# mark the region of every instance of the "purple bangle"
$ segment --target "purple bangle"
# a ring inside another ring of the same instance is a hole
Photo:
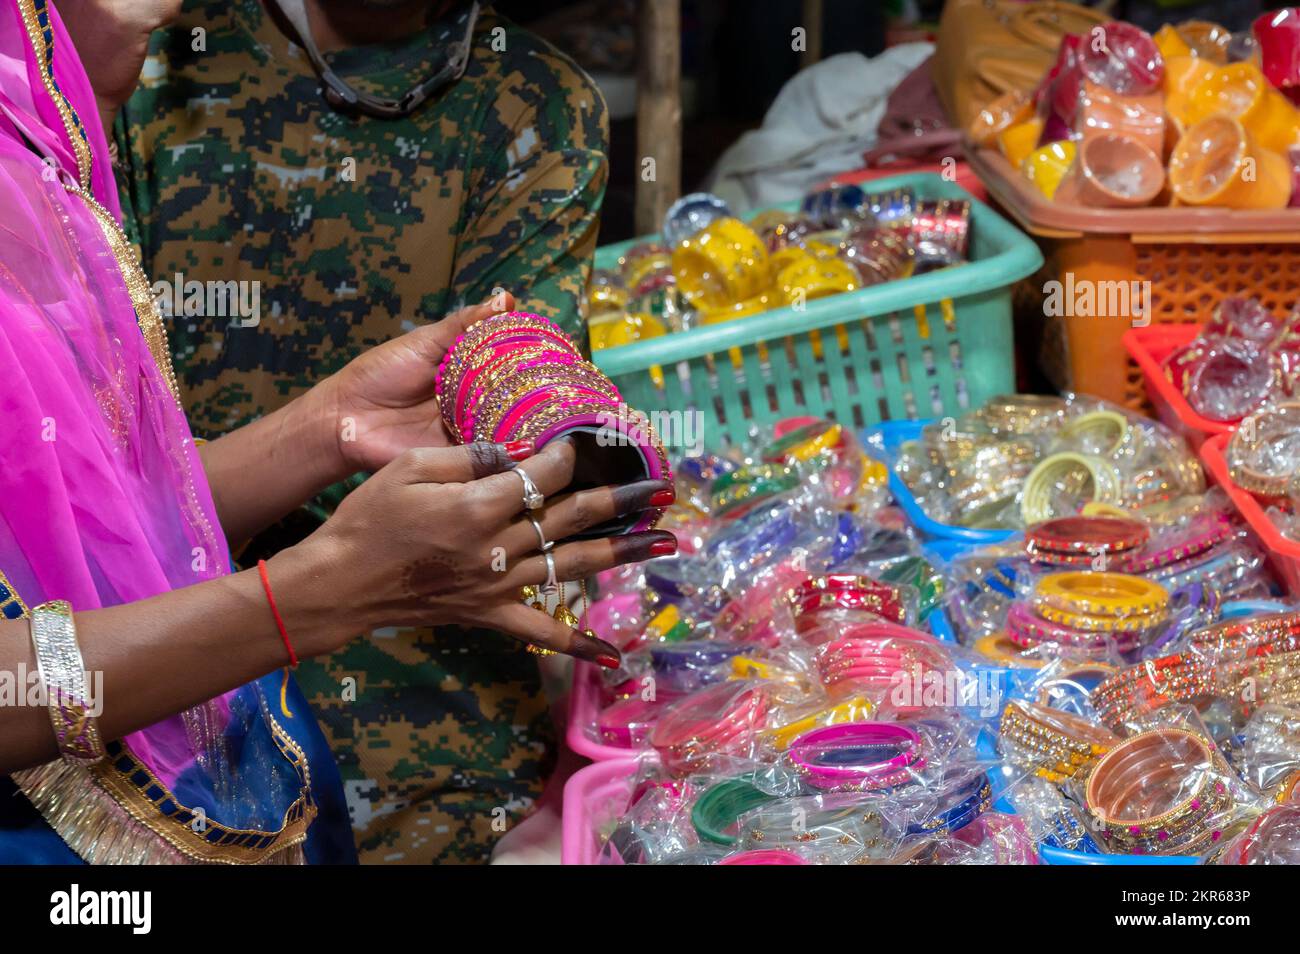
[[[811,787],[822,789],[882,789],[895,787],[914,779],[914,773],[924,767],[926,761],[921,752],[921,737],[915,730],[899,723],[848,723],[817,728],[803,734],[790,745],[789,758]],[[884,750],[878,758],[868,758],[853,764],[834,764],[835,752],[842,759],[870,749]]]

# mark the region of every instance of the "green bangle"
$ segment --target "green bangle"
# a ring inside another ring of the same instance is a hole
[[[1108,447],[1093,449],[1099,455],[1111,456],[1118,452],[1129,438],[1131,424],[1123,414],[1114,411],[1100,410],[1086,413],[1064,425],[1059,432],[1060,439],[1073,439],[1095,435],[1110,442]]]
[[[906,558],[882,571],[879,576],[882,582],[897,584],[906,584],[916,588],[920,595],[918,618],[924,619],[939,602],[944,592],[945,582],[943,575],[939,572],[923,557],[915,556]]]
[[[727,846],[736,845],[739,836],[726,834],[727,829],[735,825],[740,816],[762,805],[776,800],[775,796],[759,790],[747,776],[722,781],[710,787],[696,801],[691,814],[692,822],[700,838],[711,843]]]
[[[710,489],[711,502],[715,515],[720,517],[744,503],[767,496],[774,496],[793,489],[799,485],[801,479],[798,470],[778,465],[759,465],[753,468],[744,468],[718,478]]]
[[[1081,469],[1091,478],[1093,486],[1091,501],[1118,506],[1122,498],[1119,473],[1111,463],[1097,456],[1070,452],[1051,455],[1040,462],[1026,480],[1021,501],[1021,513],[1024,524],[1028,527],[1060,515],[1052,507],[1052,491],[1062,479]]]

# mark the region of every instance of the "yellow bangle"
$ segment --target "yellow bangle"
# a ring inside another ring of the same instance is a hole
[[[679,290],[688,301],[706,310],[718,309],[733,303],[755,298],[770,282],[770,263],[766,247],[757,233],[738,219],[725,217],[711,223],[698,233],[682,241],[672,253],[672,268]]]
[[[1164,609],[1151,614],[1137,614],[1125,616],[1096,616],[1072,611],[1047,603],[1041,603],[1035,606],[1036,611],[1043,619],[1072,629],[1089,632],[1131,632],[1143,630],[1159,625],[1167,620],[1168,614]]]
[[[1165,587],[1158,583],[1141,577],[1118,573],[1100,572],[1066,572],[1048,575],[1039,581],[1036,588],[1036,595],[1043,603],[1066,611],[1097,617],[1124,618],[1134,616],[1149,616],[1167,611],[1169,596]]]
[[[592,351],[615,347],[667,334],[667,329],[658,319],[648,314],[621,312],[604,314],[590,321],[588,326],[590,347]]]
[[[859,287],[857,274],[847,263],[838,259],[816,259],[808,257],[789,264],[778,273],[776,282],[787,304],[796,303],[802,293],[802,300],[807,301],[855,290]]]
[[[803,733],[822,726],[869,720],[875,708],[869,700],[862,696],[854,696],[832,707],[821,709],[795,721],[770,729],[767,734],[774,747],[780,751],[786,750],[791,742]]]
[[[833,424],[806,440],[792,446],[785,450],[783,458],[792,458],[799,461],[808,461],[821,456],[838,446],[842,438],[842,427],[837,424]]]
[[[726,302],[716,307],[700,309],[700,324],[715,324],[737,319],[766,311],[772,308],[774,304],[770,296],[766,293],[761,293],[753,297],[735,302]],[[733,349],[738,355],[740,349]]]
[[[1081,508],[1081,515],[1087,517],[1114,517],[1126,519],[1134,519],[1133,513],[1121,507],[1096,501],[1090,501]]]
[[[1108,448],[1090,448],[1090,452],[1105,456],[1110,456],[1122,448],[1128,438],[1131,425],[1127,418],[1119,412],[1102,410],[1087,413],[1067,423],[1060,429],[1059,436],[1063,439],[1072,439],[1093,436],[1109,442]]]
[[[1027,527],[1059,516],[1052,503],[1052,492],[1058,483],[1073,476],[1083,475],[1092,481],[1092,501],[1114,506],[1122,501],[1120,476],[1113,465],[1098,456],[1071,452],[1054,454],[1039,462],[1025,481],[1021,502],[1021,515]]]
[[[1040,668],[1045,665],[1045,661],[1024,655],[1005,633],[1000,631],[980,638],[973,644],[976,651],[994,661],[1014,666],[1033,668]]]

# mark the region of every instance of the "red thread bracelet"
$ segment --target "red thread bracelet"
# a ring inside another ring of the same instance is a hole
[[[259,573],[273,617],[284,645],[289,657],[289,664],[291,668],[297,668],[299,661],[291,642],[285,625],[276,603],[270,583],[265,560],[258,560],[258,567]]]

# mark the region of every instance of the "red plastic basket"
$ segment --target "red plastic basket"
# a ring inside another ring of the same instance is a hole
[[[1270,519],[1255,497],[1235,484],[1231,477],[1226,457],[1226,448],[1231,435],[1223,434],[1208,438],[1200,449],[1200,457],[1212,479],[1225,489],[1241,516],[1269,550],[1271,562],[1293,596],[1300,596],[1300,544],[1286,538]]]
[[[1191,342],[1200,334],[1200,326],[1195,324],[1159,324],[1132,328],[1123,335],[1123,342],[1128,352],[1141,369],[1147,394],[1160,420],[1176,432],[1184,436],[1195,450],[1199,450],[1204,442],[1211,436],[1232,433],[1236,426],[1210,420],[1198,414],[1165,375],[1163,365],[1166,358],[1177,349]]]

